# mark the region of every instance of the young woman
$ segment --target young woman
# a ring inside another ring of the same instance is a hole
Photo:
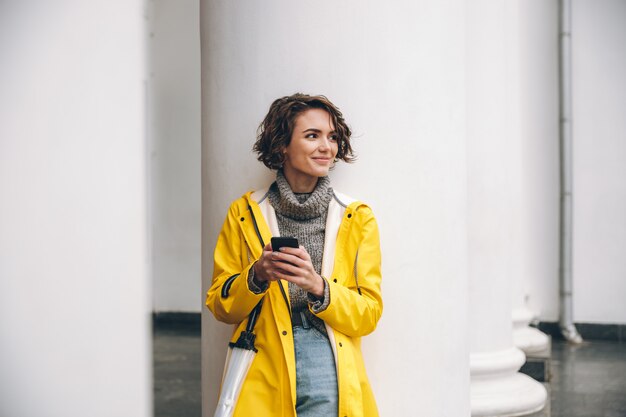
[[[262,298],[263,302],[255,329],[257,354],[246,377],[235,410],[235,416],[364,417],[379,416],[366,374],[360,348],[360,338],[374,331],[382,312],[381,283],[381,259],[377,224],[369,206],[332,190],[327,174],[336,161],[352,162],[351,132],[337,107],[325,97],[297,94],[275,100],[260,127],[258,137],[253,149],[268,168],[277,171],[276,180],[269,188],[248,193],[232,203],[216,244],[213,280],[205,302],[218,320],[236,325],[232,339],[233,343],[245,328],[248,316]],[[274,252],[269,242],[272,236],[290,236],[298,239],[299,248],[284,248]]]

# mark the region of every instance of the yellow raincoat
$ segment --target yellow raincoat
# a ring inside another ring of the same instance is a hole
[[[234,413],[235,417],[295,417],[296,381],[295,356],[288,297],[284,296],[288,291],[286,282],[271,282],[266,293],[256,294],[248,289],[247,278],[249,270],[262,253],[262,242],[266,244],[278,231],[275,213],[267,200],[267,189],[245,195],[232,203],[217,242],[214,257],[214,272],[212,284],[207,293],[206,304],[219,321],[236,325],[231,341],[235,342],[245,327],[248,315],[261,299],[265,297],[262,309],[255,328],[257,353],[246,378]],[[322,263],[322,274],[329,284],[330,302],[328,308],[317,314],[325,323],[335,356],[338,377],[339,417],[378,417],[376,404],[366,374],[360,347],[360,337],[373,332],[382,313],[381,282],[381,261],[378,226],[370,208],[362,202],[354,201],[336,192],[329,205],[326,227],[326,238]]]

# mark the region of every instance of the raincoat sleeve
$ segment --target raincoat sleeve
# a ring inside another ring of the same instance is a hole
[[[212,283],[207,293],[206,304],[218,321],[236,325],[246,319],[252,310],[265,294],[265,292],[255,293],[248,287],[248,274],[256,259],[250,259],[249,251],[241,230],[237,205],[233,203],[230,208],[217,241],[214,253],[214,270]]]
[[[375,219],[370,209],[366,208],[362,211],[363,219],[351,233],[357,233],[358,250],[353,261],[354,270],[350,272],[350,276],[342,277],[333,276],[328,278],[330,302],[326,309],[316,314],[333,328],[351,337],[358,337],[366,335],[374,331],[381,316],[383,306],[381,292],[381,256],[378,227]]]

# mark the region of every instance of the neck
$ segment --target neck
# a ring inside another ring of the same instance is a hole
[[[313,192],[318,182],[318,178],[314,176],[304,175],[298,175],[295,173],[284,169],[284,175],[291,189],[295,193],[309,193]]]

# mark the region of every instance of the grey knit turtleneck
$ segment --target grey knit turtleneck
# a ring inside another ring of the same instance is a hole
[[[329,203],[333,195],[333,191],[328,177],[320,177],[312,194],[294,194],[282,171],[278,171],[276,181],[270,188],[268,198],[275,211],[279,229],[281,236],[292,236],[297,238],[300,245],[304,246],[310,256],[314,268],[317,273],[321,275],[321,268],[325,236],[325,226]],[[326,334],[325,326],[322,320],[312,314],[308,309],[310,299],[305,291],[296,285],[289,282],[289,292],[292,314],[299,314],[302,310],[306,317],[317,329]],[[323,310],[329,303],[327,295],[322,302],[313,306],[314,311]]]

